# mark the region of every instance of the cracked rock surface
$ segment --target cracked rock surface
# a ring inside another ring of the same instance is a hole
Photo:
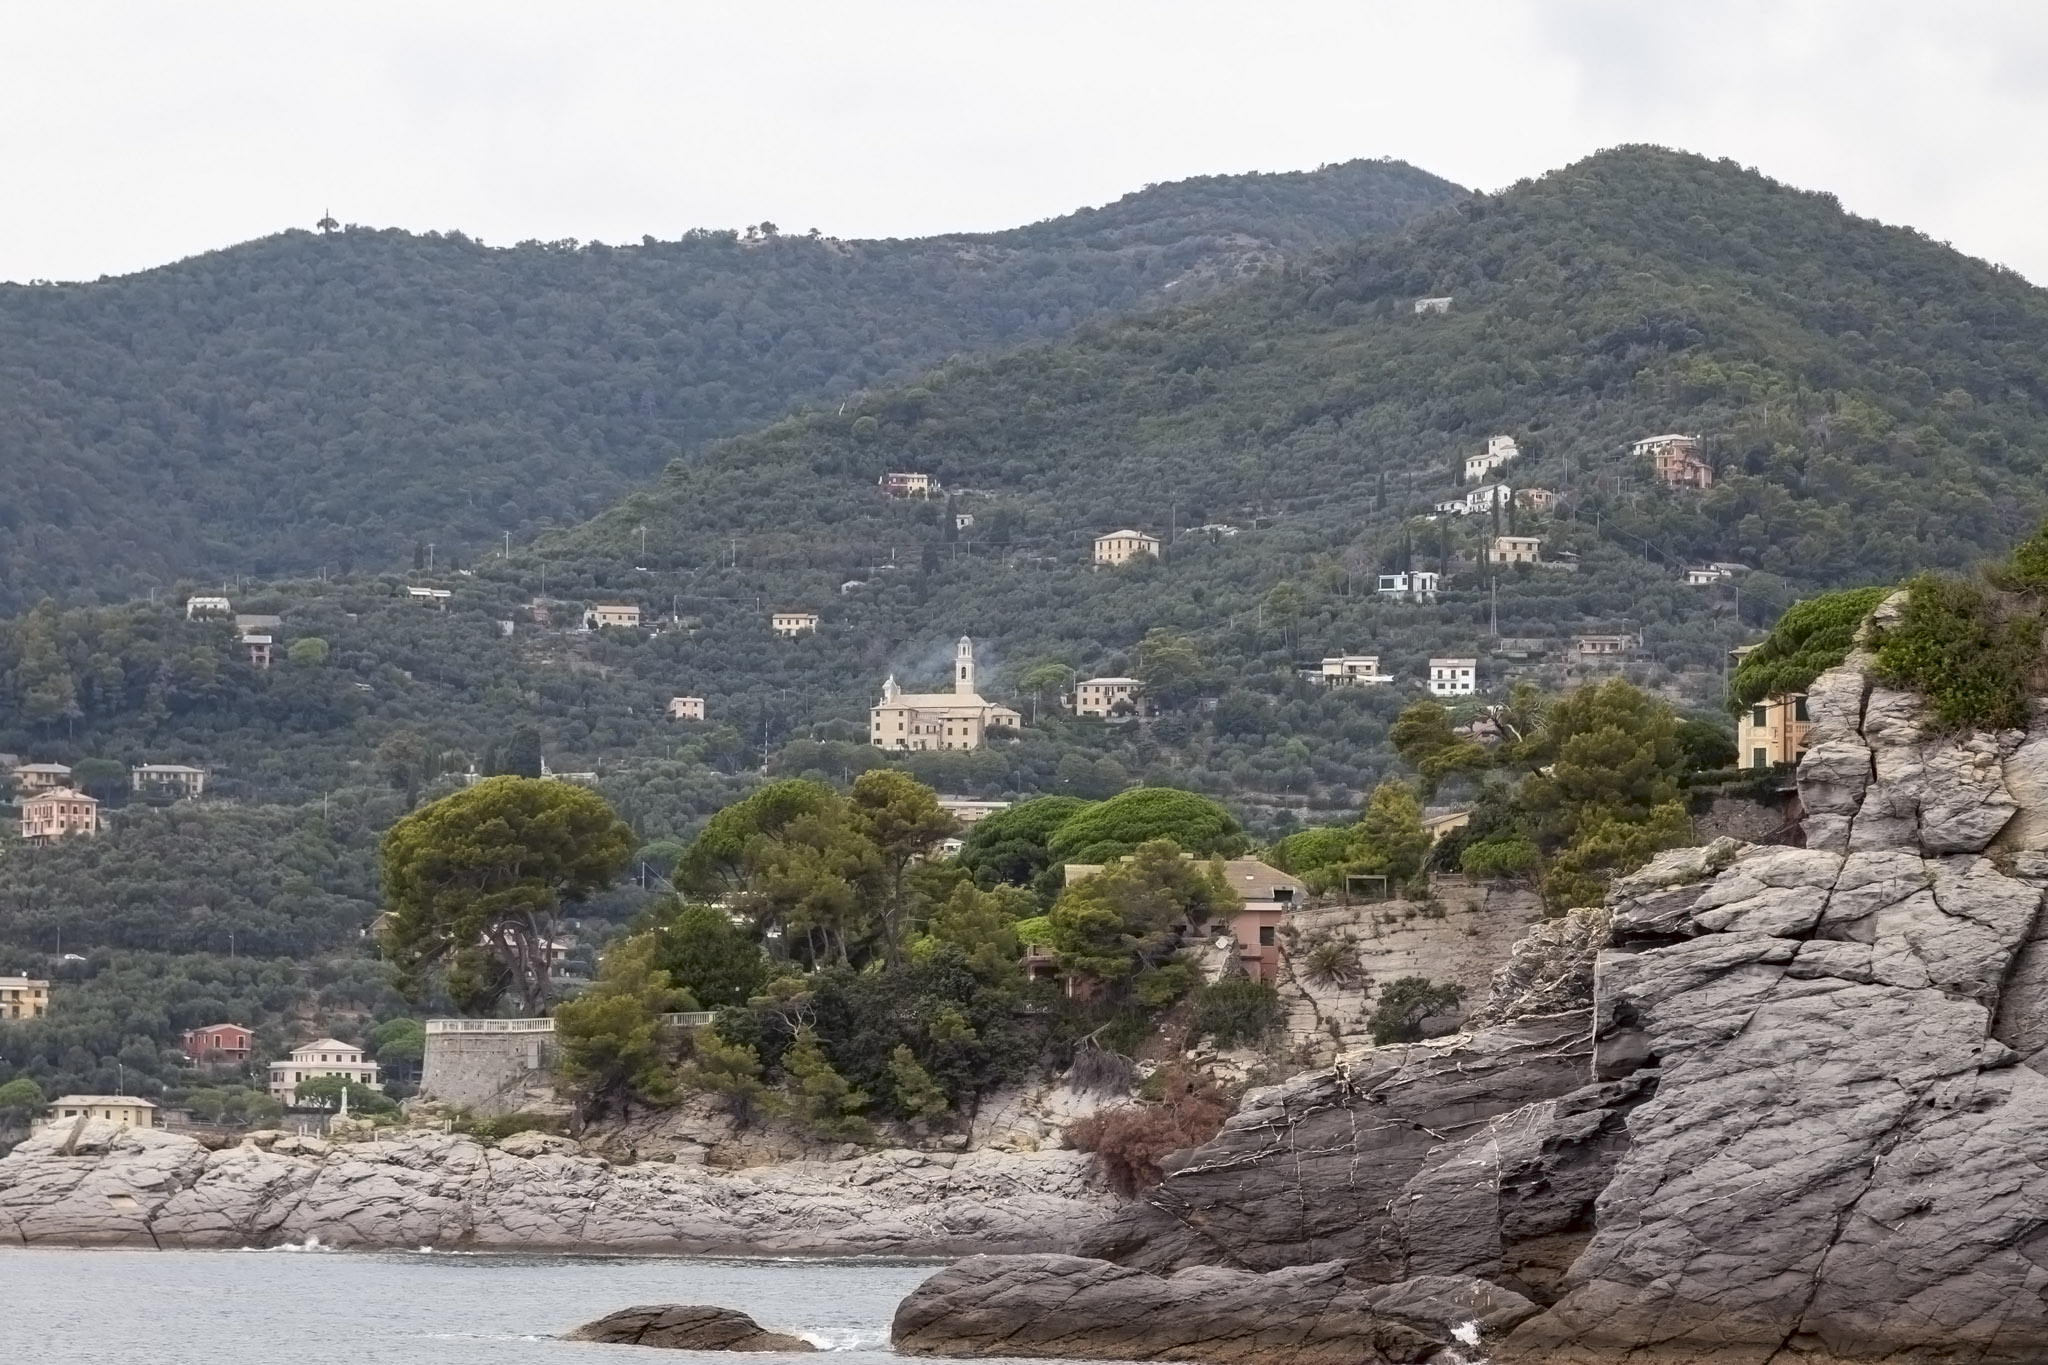
[[[949,1255],[985,1249],[1027,1250],[1067,1248],[1108,1204],[1086,1157],[1073,1151],[945,1153],[883,1151],[850,1161],[793,1163],[732,1172],[654,1161],[625,1166],[561,1151],[562,1142],[522,1135],[495,1149],[458,1134],[415,1133],[345,1145],[295,1138],[210,1152],[182,1134],[123,1128],[98,1120],[43,1130],[0,1161],[0,1240],[29,1244],[217,1247],[318,1241],[329,1246],[635,1250],[686,1253],[851,1253]]]
[[[2035,770],[2040,756],[2021,735],[1930,736],[1914,699],[1867,685],[1855,659],[1815,686],[1819,740],[1797,775],[1809,813],[1807,849],[1719,846],[1668,853],[1614,890],[1612,943],[1598,956],[1596,1020],[1603,1063],[1654,1065],[1656,1090],[1627,1115],[1627,1145],[1598,1199],[1594,1234],[1564,1280],[1565,1297],[1512,1334],[1499,1361],[1622,1362],[2037,1361],[2048,1358],[2048,1078],[2032,1065],[2048,1042],[2048,966],[2039,947],[2043,879],[2028,860],[1984,857],[2021,805],[2002,775]]]
[[[1340,1262],[1263,1272],[1199,1266],[1164,1277],[1086,1257],[1042,1256],[973,1256],[929,1278],[901,1302],[894,1319],[891,1342],[898,1354],[988,1357],[1045,1357],[1105,1360],[1192,1360],[1229,1365],[1379,1365],[1389,1362],[1451,1361],[1460,1346],[1477,1348],[1535,1312],[1535,1305],[1509,1291],[1468,1276],[1430,1276],[1387,1287],[1349,1283]]]

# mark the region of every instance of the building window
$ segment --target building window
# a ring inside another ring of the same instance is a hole
[[[1768,723],[1768,717],[1767,708],[1762,705],[1756,705],[1751,708],[1751,722],[1753,726],[1760,729],[1766,727]]]
[[[1808,707],[1806,697],[1802,695],[1794,699],[1794,716],[1796,721],[1804,723],[1809,721]]]
[[[1275,929],[1271,926],[1261,926],[1259,930],[1259,942],[1261,947],[1270,947],[1275,945]]]
[[[1753,756],[1752,767],[1759,770],[1768,767],[1766,751],[1763,747],[1753,748]]]

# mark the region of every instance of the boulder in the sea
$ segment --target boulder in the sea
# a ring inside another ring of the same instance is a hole
[[[1539,1310],[1517,1294],[1468,1276],[1430,1275],[1386,1285],[1361,1285],[1347,1280],[1342,1262],[1293,1267],[1264,1273],[1210,1266],[1190,1268],[1164,1277],[1094,1259],[1059,1255],[970,1257],[932,1276],[902,1301],[893,1320],[892,1344],[900,1355],[1192,1361],[1208,1365],[1382,1365],[1454,1358],[1446,1353],[1483,1347]]]
[[[753,1352],[808,1352],[817,1348],[801,1337],[767,1331],[745,1313],[719,1306],[666,1304],[635,1306],[619,1310],[567,1333],[568,1340],[677,1349]]]

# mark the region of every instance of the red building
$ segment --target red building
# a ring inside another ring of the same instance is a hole
[[[188,1058],[195,1063],[244,1063],[251,1056],[253,1036],[251,1029],[232,1023],[223,1023],[185,1032],[182,1036],[182,1047]]]

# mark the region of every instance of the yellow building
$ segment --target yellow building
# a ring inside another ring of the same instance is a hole
[[[929,498],[937,489],[937,482],[930,474],[921,472],[897,471],[884,473],[878,482],[885,496],[896,498]]]
[[[124,1096],[66,1095],[51,1102],[47,1116],[41,1121],[44,1127],[85,1118],[105,1121],[121,1126],[141,1128],[159,1128],[158,1106],[145,1098]]]
[[[1796,763],[1808,747],[1811,728],[1805,693],[1791,693],[1769,697],[1746,708],[1738,720],[1738,762],[1745,768],[1757,770]]]
[[[702,722],[706,715],[704,699],[700,697],[678,696],[670,699],[667,710],[668,716],[673,720]]]
[[[49,1000],[49,981],[17,975],[13,976],[0,976],[0,1019],[30,1019],[43,1017],[47,1012]]]
[[[197,799],[203,795],[207,774],[205,769],[185,764],[142,764],[131,766],[131,788],[134,792],[147,795],[166,795],[179,799]]]
[[[1120,566],[1142,557],[1159,558],[1160,542],[1158,538],[1135,530],[1123,529],[1097,537],[1094,542],[1093,561],[1098,566]]]
[[[24,793],[67,788],[71,785],[72,771],[68,765],[51,763],[25,763],[12,769],[12,775],[18,789]]]
[[[778,611],[771,614],[771,627],[776,634],[784,638],[791,638],[816,632],[821,620],[817,613],[805,611]]]
[[[974,749],[983,746],[990,726],[1020,727],[1023,719],[1015,710],[987,701],[977,693],[972,640],[964,636],[957,642],[954,689],[951,693],[917,694],[901,692],[893,674],[886,679],[880,701],[871,710],[871,741],[874,746],[894,750]]]
[[[591,606],[585,614],[585,626],[594,629],[614,627],[635,628],[641,625],[642,613],[638,604],[600,603]]]
[[[43,791],[19,802],[21,838],[33,845],[47,845],[58,839],[72,835],[95,836],[101,829],[97,799],[73,790],[59,788]]]
[[[1142,686],[1138,679],[1126,677],[1100,677],[1078,682],[1074,694],[1074,710],[1078,717],[1108,718],[1121,703],[1135,709],[1137,696]]]
[[[1539,563],[1541,558],[1541,538],[1530,536],[1500,535],[1493,538],[1490,550],[1490,559],[1494,564]]]

